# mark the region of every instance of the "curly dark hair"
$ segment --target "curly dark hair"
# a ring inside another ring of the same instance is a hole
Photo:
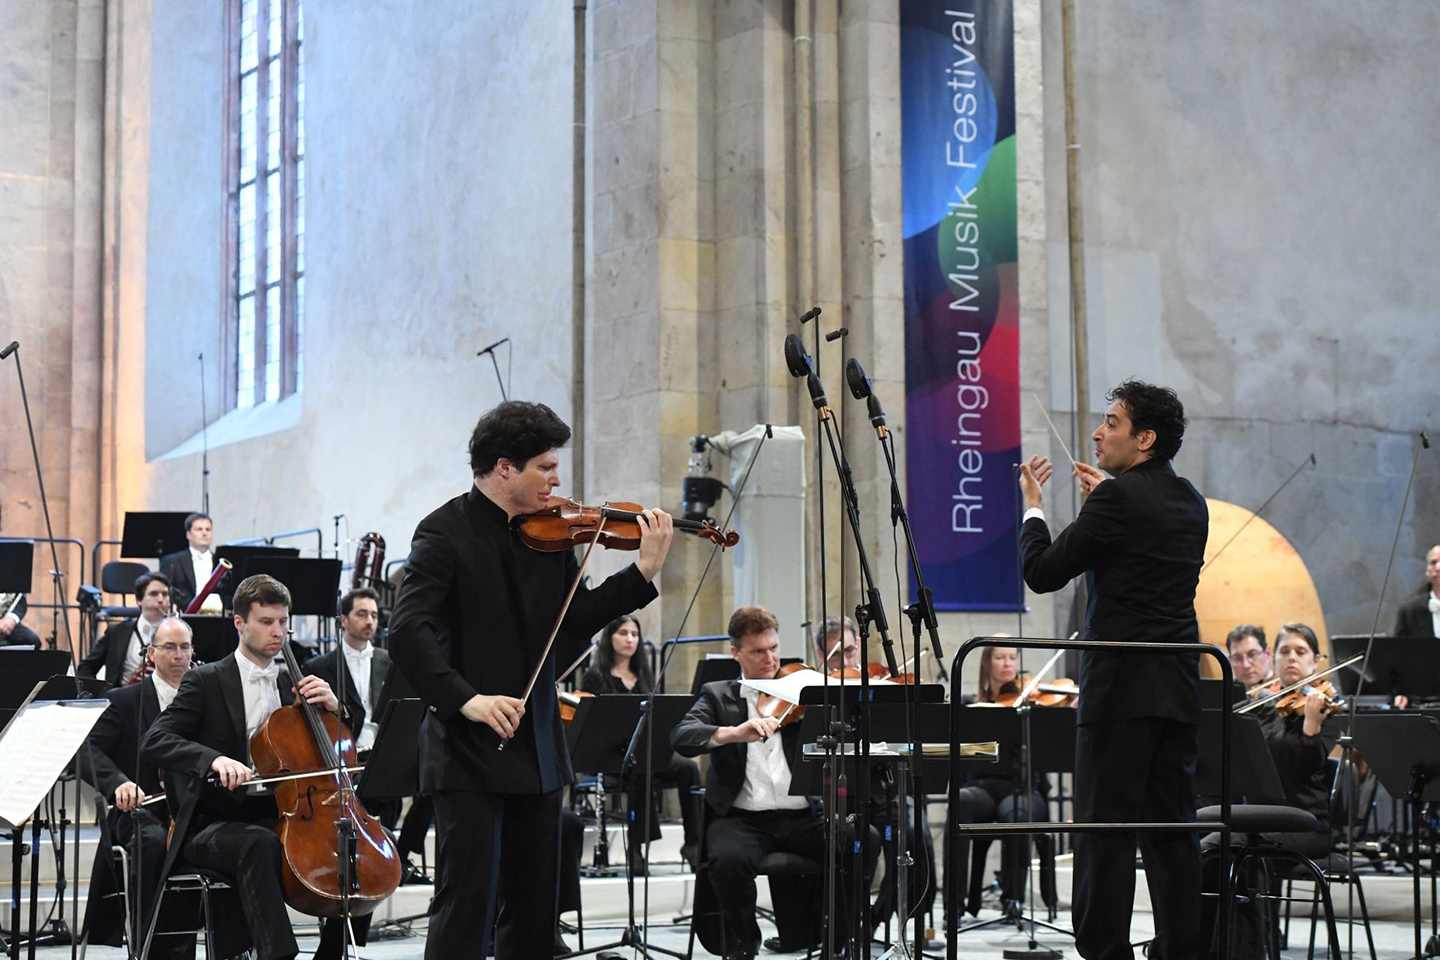
[[[485,413],[476,424],[469,442],[469,456],[472,473],[476,476],[485,476],[493,470],[499,459],[508,459],[521,470],[531,458],[567,444],[571,436],[571,430],[550,407],[542,403],[519,401],[505,401]]]
[[[163,573],[151,571],[141,575],[136,580],[134,586],[134,593],[137,600],[143,597],[151,582],[158,582],[165,586],[168,592],[172,590],[170,579]]]
[[[1183,405],[1174,390],[1132,379],[1121,382],[1106,395],[1109,402],[1119,401],[1124,405],[1131,419],[1131,436],[1145,430],[1155,431],[1156,439],[1150,451],[1152,458],[1162,462],[1169,462],[1180,451],[1187,422]]]
[[[615,662],[615,656],[612,641],[615,633],[624,625],[628,623],[634,625],[638,639],[637,649],[630,661],[630,668],[636,678],[634,693],[647,693],[654,689],[654,685],[650,662],[643,649],[644,640],[641,625],[635,617],[628,615],[622,615],[609,622],[602,630],[593,655],[590,668],[603,676],[608,676]]]

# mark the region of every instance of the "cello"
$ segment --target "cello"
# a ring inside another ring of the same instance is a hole
[[[299,697],[296,702],[273,712],[251,739],[250,747],[255,769],[263,778],[291,776],[276,785],[274,795],[280,818],[276,827],[282,843],[282,886],[287,904],[303,914],[328,918],[369,915],[398,888],[402,872],[398,853],[378,819],[368,813],[356,794],[347,769],[356,765],[353,738],[338,717]],[[281,647],[287,671],[295,682],[303,675],[288,642]]]

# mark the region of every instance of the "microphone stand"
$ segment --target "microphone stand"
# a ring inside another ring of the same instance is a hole
[[[208,407],[206,399],[206,384],[204,360],[204,355],[202,351],[196,356],[199,363],[202,401],[202,511],[209,516],[210,510],[209,482],[210,472],[208,464]]]
[[[863,847],[868,838],[869,814],[866,806],[869,801],[869,710],[868,647],[869,631],[872,623],[879,634],[890,675],[898,674],[898,667],[880,593],[876,584],[864,544],[860,522],[858,497],[848,462],[840,449],[835,435],[834,418],[819,380],[812,371],[807,376],[807,386],[839,479],[844,513],[856,547],[865,602],[856,605],[855,614],[861,655],[860,702],[857,711],[856,733],[858,762],[856,770],[858,799],[855,812],[846,818],[855,827],[851,846],[852,864],[859,875],[851,878],[857,898],[852,905],[858,947],[868,947],[867,910],[859,908],[863,895]],[[842,687],[840,694],[842,705],[846,696]]]
[[[495,352],[502,345],[510,345],[507,355],[507,379],[508,381],[513,358],[513,347],[508,336],[493,343],[477,352],[477,356],[489,356],[492,362],[498,386],[502,396],[502,401],[508,401],[508,392],[506,382],[501,377]]]
[[[23,372],[19,340],[14,340],[0,350],[0,360],[14,356],[27,430],[47,534],[48,543],[52,561],[51,577],[56,596],[57,611],[64,623],[66,638],[71,657],[72,672],[75,677],[75,699],[83,699],[88,696],[78,674],[79,659],[69,615],[69,608],[63,583],[63,573],[59,560],[43,474]],[[61,789],[61,840],[57,894],[63,905],[64,888],[63,867],[63,840],[67,818],[64,806],[65,789]],[[29,954],[33,958],[36,946],[35,911],[32,904],[29,938]],[[32,858],[38,855],[38,836],[39,820],[32,817],[32,834],[37,838],[32,843]],[[77,815],[76,826],[76,851],[79,843]],[[70,937],[72,944],[72,958],[76,949],[74,937]],[[77,776],[76,794],[78,810],[79,786]],[[18,950],[18,944],[12,944],[12,954]],[[93,771],[93,758],[88,758],[88,743],[87,739],[87,758],[91,759],[91,767]],[[12,843],[19,842],[12,835]],[[35,892],[32,887],[32,901]]]
[[[1423,430],[1418,433],[1420,444],[1413,453],[1412,463],[1398,516],[1390,553],[1375,611],[1372,625],[1354,694],[1350,697],[1345,730],[1336,742],[1342,749],[1342,782],[1348,791],[1346,824],[1347,868],[1351,881],[1347,883],[1347,916],[1353,916],[1355,861],[1354,833],[1358,811],[1358,784],[1352,783],[1355,747],[1353,736],[1357,707],[1368,672],[1369,660],[1374,647],[1389,581],[1414,480],[1418,470],[1421,452],[1430,448],[1430,440]],[[1415,921],[1415,960],[1422,960],[1426,955],[1421,943],[1421,919],[1418,912],[1420,882],[1419,878],[1418,855],[1421,825],[1418,819],[1412,826],[1415,832],[1412,842],[1417,853],[1415,879],[1415,899],[1417,906]],[[1348,953],[1354,957],[1354,931],[1352,922],[1349,926]]]

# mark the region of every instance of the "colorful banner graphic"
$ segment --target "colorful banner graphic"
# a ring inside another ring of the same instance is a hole
[[[1018,491],[1013,469],[1020,459],[1020,424],[1013,14],[1011,0],[904,0],[901,11],[902,179],[905,264],[907,495],[924,574],[939,610],[1014,611],[1021,602],[1017,564]]]

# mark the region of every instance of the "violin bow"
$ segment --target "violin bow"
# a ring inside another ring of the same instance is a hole
[[[550,631],[549,636],[520,699],[522,706],[526,705],[553,648],[556,639],[586,570],[591,556],[603,532],[606,519],[603,510],[594,535],[587,547],[576,575],[570,586],[566,597]],[[497,749],[503,751],[508,739],[499,739]]]
[[[1016,709],[1027,702],[1030,696],[1040,685],[1045,675],[1065,652],[1063,648],[1056,650],[1039,671],[1034,674],[1028,684],[1023,688],[1018,697],[1015,705]]]

